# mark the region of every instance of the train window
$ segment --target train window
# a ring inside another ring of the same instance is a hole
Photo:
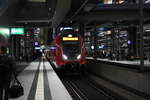
[[[82,53],[81,52],[80,42],[78,41],[66,41],[62,43],[63,54],[64,53],[69,55],[73,55],[74,53],[74,55]]]

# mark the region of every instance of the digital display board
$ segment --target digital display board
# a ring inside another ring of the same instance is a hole
[[[78,39],[78,37],[63,37],[63,41],[77,41]]]
[[[23,35],[24,33],[24,28],[11,28],[11,34],[14,35]]]

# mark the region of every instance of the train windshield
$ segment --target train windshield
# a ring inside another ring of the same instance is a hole
[[[75,32],[72,30],[65,30],[67,31],[63,31],[61,35],[62,37],[62,45],[61,43],[62,47],[62,50],[64,55],[67,56],[68,60],[73,60],[77,59],[77,56],[81,54],[81,41],[79,37],[79,34]]]
[[[81,55],[81,50],[80,41],[78,40],[76,41],[64,41],[62,42],[62,46],[63,54],[65,54],[68,58],[74,60],[72,59],[76,59],[76,58],[80,53]]]

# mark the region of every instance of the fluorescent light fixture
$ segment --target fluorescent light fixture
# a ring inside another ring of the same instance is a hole
[[[65,27],[63,29],[65,30],[70,29],[74,29],[71,27]]]
[[[145,3],[149,3],[150,1],[150,0],[146,0],[148,1],[145,1]]]
[[[148,29],[144,31],[149,32],[150,32],[150,29]]]

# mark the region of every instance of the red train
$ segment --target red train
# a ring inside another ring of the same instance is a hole
[[[52,43],[52,46],[50,50],[50,54],[52,59],[57,65],[62,66],[70,65],[79,66],[84,65],[86,63],[85,58],[85,49],[83,40],[80,35],[76,32],[72,30],[64,30],[57,35]]]

